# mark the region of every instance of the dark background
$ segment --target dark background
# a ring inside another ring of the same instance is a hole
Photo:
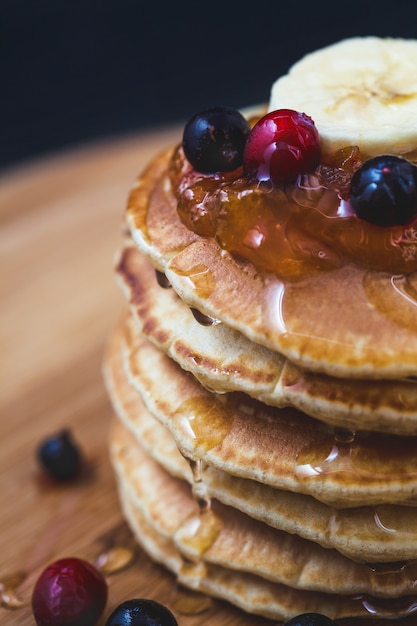
[[[0,0],[0,169],[34,158],[93,140],[184,121],[197,111],[215,103],[239,107],[268,101],[271,83],[305,53],[349,36],[366,35],[417,37],[417,0],[345,0],[329,2],[265,1],[261,0],[240,4],[233,2],[165,2],[134,0]]]

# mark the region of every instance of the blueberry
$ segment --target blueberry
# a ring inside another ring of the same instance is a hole
[[[357,216],[366,221],[381,226],[405,225],[417,216],[417,166],[403,158],[393,155],[380,155],[365,161],[352,177],[350,191],[350,202]]]
[[[335,626],[334,621],[327,617],[321,614],[315,613],[304,613],[293,618],[286,622],[284,626]]]
[[[120,604],[107,619],[105,626],[178,626],[176,619],[170,611],[163,605],[155,601],[147,599],[131,599]]]
[[[37,457],[39,462],[45,473],[55,480],[60,481],[66,481],[72,479],[79,470],[81,462],[81,454],[79,448],[73,440],[68,430],[64,430],[56,434],[51,436],[44,440],[39,446],[37,450]]]
[[[250,132],[250,125],[240,112],[230,107],[214,107],[198,113],[187,122],[183,134],[183,147],[186,158],[197,171],[203,173],[209,173],[225,171],[232,171],[243,164],[243,153],[247,138]]]

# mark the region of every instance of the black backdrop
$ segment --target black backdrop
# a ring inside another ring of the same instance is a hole
[[[250,3],[222,2],[164,2],[136,0],[0,0],[0,169],[46,154],[92,140],[185,120],[198,110],[218,103],[240,107],[268,100],[271,83],[305,53],[348,36],[369,35],[417,37],[417,0],[336,0],[332,2],[274,1],[254,0]]]

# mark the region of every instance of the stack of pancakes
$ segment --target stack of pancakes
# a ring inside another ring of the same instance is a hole
[[[137,180],[131,192],[126,213],[127,233],[116,259],[116,274],[127,301],[126,314],[111,337],[105,363],[105,380],[117,416],[111,434],[111,455],[118,481],[123,512],[138,540],[153,558],[174,572],[182,584],[227,600],[249,612],[284,621],[303,612],[319,612],[343,624],[402,618],[401,625],[417,621],[417,383],[417,275],[398,277],[349,265],[287,284],[222,250],[214,239],[199,236],[188,230],[178,218],[175,195],[168,172],[172,149],[159,154]]]

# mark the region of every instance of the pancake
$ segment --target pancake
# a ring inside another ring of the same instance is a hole
[[[320,134],[301,112],[274,111],[267,117],[272,126],[250,130],[265,111],[256,112],[243,131],[242,164],[230,172],[223,153],[202,164],[203,143],[190,152],[189,135],[230,150],[238,147],[217,138],[217,131],[225,132],[226,115],[205,130],[185,128],[184,142],[157,154],[136,180],[127,198],[125,240],[115,259],[116,275],[128,308],[110,338],[104,365],[105,382],[117,417],[109,441],[123,512],[140,544],[185,585],[226,600],[251,613],[282,621],[304,612],[318,612],[349,626],[399,619],[403,625],[415,622],[417,599],[417,219],[417,166],[391,154],[391,150],[415,161],[414,143],[405,153],[396,152],[386,125],[364,123],[360,80],[361,56],[357,54],[349,66],[354,113],[359,111],[352,128],[365,145],[346,145],[341,152],[320,152]],[[383,79],[382,66],[408,84],[399,64],[389,64],[394,47],[409,60],[409,46],[372,38],[372,46],[387,51],[374,71]],[[308,81],[311,96],[318,96],[326,123],[333,116],[319,88],[328,81]],[[283,162],[285,173],[293,158],[301,168],[294,177],[275,178]],[[289,127],[277,128],[284,117],[295,124],[297,157]],[[373,145],[385,145],[388,152],[367,163]],[[340,79],[338,74],[328,86],[339,103]],[[300,139],[301,120],[309,126],[310,146]],[[329,65],[316,63],[321,79],[334,66],[332,53]],[[414,94],[404,89],[403,106],[412,111]],[[383,97],[378,112],[391,117],[392,111]],[[329,123],[325,146],[331,146],[333,125]],[[366,191],[353,190],[358,176]],[[275,162],[275,149],[288,160]],[[285,134],[278,144],[278,130]]]
[[[350,264],[294,281],[283,281],[275,276],[258,270],[250,263],[236,259],[213,239],[195,234],[182,224],[177,212],[177,203],[169,174],[169,165],[174,150],[168,150],[157,156],[140,176],[130,193],[126,215],[127,223],[135,243],[157,269],[164,272],[175,290],[188,305],[240,332],[251,340],[283,355],[302,368],[327,374],[331,376],[378,379],[412,377],[417,375],[417,272],[402,276]]]
[[[276,594],[278,601],[284,591],[298,598],[297,592],[310,592],[311,600],[316,593],[318,599],[325,597],[332,608],[327,607],[326,612],[333,617],[342,617],[346,615],[365,615],[366,610],[362,602],[358,602],[356,593],[367,597],[368,606],[382,604],[381,599],[369,597],[369,589],[375,585],[368,568],[350,561],[330,550],[324,550],[314,544],[267,527],[230,508],[213,501],[211,507],[203,512],[199,510],[190,488],[185,482],[173,478],[147,455],[138,444],[134,445],[125,432],[115,428],[112,437],[112,459],[116,469],[122,498],[130,512],[129,519],[143,519],[167,544],[172,541],[185,564],[175,565],[181,581],[181,569],[190,570],[199,577],[199,572],[204,571],[206,566],[230,570],[230,579],[234,578],[235,573],[253,575],[261,584],[277,583]],[[335,591],[331,594],[323,594],[323,571],[327,579],[327,587]],[[275,619],[284,619],[288,614],[274,614]],[[402,599],[401,605],[412,604],[410,599]],[[394,589],[392,584],[388,587],[392,593]],[[387,612],[388,617],[396,613]]]
[[[386,505],[338,510],[327,506],[308,496],[274,489],[260,483],[231,476],[208,465],[201,465],[207,497],[214,498],[278,529],[297,534],[326,548],[334,548],[343,554],[357,561],[376,562],[397,562],[415,559],[417,539],[417,509],[413,507],[402,507]],[[130,432],[140,446],[171,475],[193,484],[193,475],[190,465],[179,451],[170,432],[147,411],[138,395],[128,383],[122,369],[117,369],[117,353],[112,356],[106,371],[106,381],[116,413],[120,421]],[[124,430],[116,425],[116,436],[123,437],[117,430]]]
[[[413,504],[417,487],[416,454],[415,439],[374,433],[353,437],[351,433],[338,432],[294,409],[269,407],[241,394],[212,394],[198,383],[192,375],[182,369],[145,339],[131,333],[132,325],[126,327],[126,339],[122,340],[123,356],[129,381],[141,396],[148,410],[171,430],[182,453],[193,460],[202,460],[227,473],[267,484],[275,488],[307,494],[330,505],[344,507],[394,503]]]
[[[198,323],[198,313],[191,311],[172,289],[163,288],[158,284],[154,268],[132,243],[128,242],[118,254],[115,264],[118,280],[141,331],[148,339],[196,377],[206,387],[217,392],[241,391],[273,406],[293,406],[313,417],[338,427],[353,430],[375,430],[400,434],[417,435],[417,383],[410,380],[375,380],[341,379],[303,370],[277,353],[249,340],[245,336],[225,325],[209,318]]]

